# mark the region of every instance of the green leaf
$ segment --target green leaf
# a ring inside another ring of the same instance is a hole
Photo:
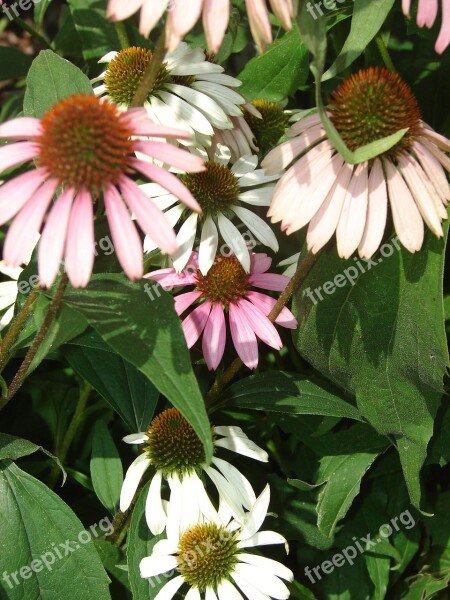
[[[151,555],[154,545],[160,540],[165,538],[164,534],[154,536],[150,531],[145,518],[145,504],[151,482],[148,482],[143,488],[133,511],[128,538],[127,550],[127,554],[129,577],[133,596],[133,600],[153,600],[161,589],[168,581],[167,576],[171,577],[170,572],[148,579],[141,578],[139,566],[142,559],[147,556]]]
[[[94,541],[95,547],[101,559],[104,566],[108,573],[120,582],[123,586],[131,591],[128,574],[122,567],[126,567],[126,557],[124,551],[120,548],[103,539],[98,539]]]
[[[103,421],[97,421],[94,428],[92,444],[92,451],[90,465],[90,470],[94,489],[97,496],[105,508],[114,513],[119,500],[123,479],[123,473],[122,464],[116,447],[112,437],[107,427]]]
[[[76,29],[80,35],[81,39],[84,58],[88,60],[101,57],[113,50],[120,50],[120,45],[114,24],[106,19],[106,0],[69,0],[69,4]]]
[[[394,4],[394,0],[354,0],[354,7],[349,36],[348,36],[340,53],[333,64],[322,77],[322,82],[334,77],[343,70],[351,65],[364,51],[380,30]]]
[[[256,99],[264,99],[278,102],[293,94],[306,80],[308,76],[308,52],[299,35],[298,29],[294,28],[291,32],[287,33],[268,47],[267,51],[263,54],[254,58],[248,62],[238,77],[244,84],[239,90],[249,101]]]
[[[89,286],[85,289],[69,289],[64,297],[64,302],[84,315],[90,324],[104,340],[110,346],[123,358],[135,366],[150,379],[153,383],[184,416],[190,423],[204,444],[207,462],[212,457],[211,427],[206,412],[203,399],[193,372],[180,321],[175,312],[172,296],[162,291],[160,296],[155,298],[147,293],[148,281],[144,280],[132,284],[124,276],[116,274],[93,275]]]
[[[26,75],[32,63],[32,58],[15,48],[6,47],[0,46],[0,80],[14,79]]]
[[[246,378],[232,385],[226,392],[226,404],[254,410],[263,410],[271,412],[279,412],[295,414],[307,414],[350,418],[356,420],[363,420],[358,410],[349,403],[323,389],[316,384],[296,374],[281,372],[268,372]]]
[[[445,241],[436,239],[429,231],[422,250],[414,255],[401,248],[397,240],[382,246],[383,257],[377,255],[370,261],[342,261],[333,250],[322,254],[296,295],[294,310],[301,324],[295,337],[298,350],[321,373],[346,390],[355,394],[360,413],[378,432],[395,437],[411,501],[418,508],[420,503],[420,471],[426,456],[427,446],[433,432],[434,418],[442,396],[442,383],[448,362],[443,313],[442,287]],[[346,281],[342,288],[334,284],[338,276]]]
[[[7,434],[3,433],[0,433],[0,460],[15,460],[32,454],[38,451],[41,451],[55,461],[61,469],[63,473],[65,482],[66,474],[58,458],[45,449],[41,446],[35,444],[31,441]]]
[[[8,574],[9,579],[2,579],[2,589],[6,592],[8,600],[19,600],[37,598],[44,600],[78,600],[82,598],[95,598],[95,600],[111,600],[108,588],[108,579],[95,548],[90,540],[94,533],[83,525],[68,506],[42,483],[20,469],[12,463],[2,462],[0,466],[0,497],[2,501],[2,509],[0,515],[2,571]],[[101,533],[96,525],[96,532]]]
[[[360,490],[361,480],[379,454],[388,447],[388,441],[371,430],[367,425],[357,424],[347,430],[329,434],[333,447],[333,454],[321,458],[315,484],[326,482],[319,492],[317,507],[319,529],[327,536],[331,536],[337,524],[346,514]]]
[[[24,115],[39,118],[59,100],[70,95],[81,93],[92,94],[92,87],[87,77],[75,66],[50,50],[45,50],[40,52],[32,64],[27,77],[27,87],[24,100]]]
[[[133,365],[126,361],[107,344],[101,338],[95,331],[89,330],[81,336],[72,340],[63,350],[64,354],[72,368],[92,386],[121,417],[131,432],[139,432],[147,428],[154,413],[159,395],[158,391],[149,379]]]

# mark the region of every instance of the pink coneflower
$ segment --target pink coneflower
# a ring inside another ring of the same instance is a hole
[[[438,0],[419,0],[418,5],[417,19],[416,21],[418,26],[430,28],[434,25],[438,12]],[[442,0],[442,20],[440,32],[435,45],[435,51],[441,55],[450,43],[450,2],[447,0]],[[402,6],[404,14],[410,17],[411,0],[402,0]]]
[[[209,51],[218,52],[228,25],[230,13],[230,0],[131,0],[108,0],[107,16],[116,21],[125,20],[141,8],[140,27],[141,34],[147,36],[168,9],[168,14],[166,27],[167,33],[167,45],[170,50],[174,50],[181,40],[194,26],[202,15]],[[272,42],[272,33],[268,9],[265,0],[245,0],[251,31],[259,50],[263,50],[266,44]],[[270,5],[275,15],[285,29],[290,30],[292,26],[291,21],[294,15],[294,5],[293,0],[270,0]]]
[[[118,259],[130,279],[141,278],[143,273],[143,245],[129,213],[133,213],[142,230],[152,238],[164,252],[172,254],[177,248],[175,235],[165,216],[139,188],[130,177],[135,172],[158,183],[194,210],[200,211],[198,203],[178,178],[158,166],[136,159],[136,151],[173,166],[197,172],[204,170],[203,161],[187,152],[162,142],[131,139],[131,136],[178,138],[187,134],[179,130],[157,125],[149,120],[144,109],[133,109],[121,114],[113,104],[90,95],[81,94],[60,100],[40,119],[26,117],[14,119],[0,126],[0,138],[20,141],[0,148],[0,171],[34,160],[37,168],[15,177],[0,187],[0,226],[15,217],[4,242],[4,260],[10,266],[19,266],[29,254],[44,221],[46,220],[39,246],[38,265],[41,283],[48,287],[55,281],[63,255],[69,280],[76,287],[86,287],[92,273],[95,246],[93,204],[103,201]],[[57,190],[62,192],[52,206],[52,200]]]
[[[338,254],[347,259],[357,248],[361,257],[369,258],[376,252],[383,238],[389,203],[395,229],[402,244],[412,253],[421,249],[424,237],[424,221],[438,237],[443,235],[441,220],[448,216],[445,207],[450,197],[450,191],[445,172],[450,170],[450,160],[443,151],[450,151],[450,141],[435,132],[422,121],[417,103],[410,89],[399,76],[384,69],[371,68],[360,72],[344,82],[333,94],[330,105],[330,118],[348,147],[353,151],[369,143],[408,127],[408,132],[392,149],[372,160],[355,166],[347,163],[328,140],[318,115],[308,117],[293,125],[288,134],[296,137],[271,151],[262,163],[269,173],[279,171],[301,156],[282,177],[276,187],[268,214],[274,223],[281,221],[283,230],[289,235],[308,224],[307,247],[314,253],[324,246],[336,231]]]
[[[283,346],[280,337],[274,326],[267,317],[277,301],[271,297],[251,289],[255,287],[273,291],[283,291],[290,279],[282,275],[267,273],[272,261],[265,253],[251,254],[250,273],[246,273],[236,256],[218,257],[206,275],[202,275],[198,263],[198,253],[193,253],[189,262],[189,269],[179,274],[172,268],[155,271],[145,276],[156,281],[165,288],[195,286],[195,290],[181,294],[175,298],[175,308],[179,316],[195,303],[200,303],[183,321],[183,329],[188,347],[192,347],[203,333],[202,348],[206,363],[210,371],[217,368],[223,356],[226,340],[226,322],[225,315],[228,314],[231,335],[236,351],[246,366],[252,369],[258,365],[258,353],[257,338],[278,351]],[[296,319],[288,309],[284,308],[275,322],[284,327],[295,329],[297,325]]]

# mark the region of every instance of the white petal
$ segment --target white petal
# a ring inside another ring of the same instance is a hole
[[[201,600],[201,596],[199,591],[198,588],[195,587],[191,587],[187,593],[185,597],[185,600]]]
[[[132,501],[144,472],[151,464],[146,454],[147,453],[142,453],[133,461],[128,469],[122,486],[120,498],[120,508],[121,512],[127,511]]]
[[[201,238],[199,248],[199,267],[202,274],[206,275],[215,260],[218,244],[218,232],[213,219],[208,215],[202,229]]]
[[[226,438],[215,440],[215,445],[221,447],[225,448],[242,455],[263,462],[268,462],[268,457],[267,452],[258,447],[255,443],[248,439],[244,439],[240,437],[228,437]]]
[[[246,509],[250,510],[256,501],[256,496],[250,483],[244,475],[235,467],[229,463],[221,459],[214,457],[212,462],[221,472],[235,490],[237,495],[239,495],[239,500]]]
[[[151,556],[145,557],[141,560],[140,565],[140,569],[141,577],[146,578],[150,578],[157,575],[161,574],[176,568],[178,563],[177,562],[177,558],[174,556],[153,555]]]
[[[134,434],[130,434],[124,437],[123,441],[129,444],[144,444],[147,439],[147,433],[145,432],[141,432]]]
[[[271,573],[276,576],[289,581],[293,580],[293,572],[281,563],[277,561],[262,556],[251,554],[245,553],[241,553],[239,556],[239,560],[241,561],[261,568],[269,573]]]
[[[238,178],[244,175],[254,171],[258,164],[258,157],[254,155],[246,155],[248,156],[243,156],[238,159],[234,164],[231,169],[231,170]]]
[[[210,588],[206,588],[205,595],[205,600],[217,600],[217,597],[214,591]]]
[[[173,264],[175,269],[179,274],[186,265],[192,253],[194,243],[196,234],[198,217],[197,213],[192,213],[183,224],[177,236],[178,249],[176,251],[172,256]]]
[[[204,470],[213,482],[223,500],[228,506],[235,518],[241,522],[244,520],[244,513],[241,505],[236,497],[235,491],[228,481],[217,471],[210,467],[205,467]]]
[[[276,532],[272,531],[259,531],[250,537],[244,540],[238,541],[238,548],[245,548],[261,546],[276,544],[287,544],[286,539],[280,534]]]
[[[255,206],[270,206],[274,192],[275,186],[273,185],[268,185],[266,186],[246,191],[239,194],[239,201]]]
[[[239,562],[235,567],[235,572],[253,584],[257,589],[263,593],[267,592],[270,597],[279,600],[285,600],[289,598],[290,592],[284,583],[275,576],[260,568],[251,565],[247,565]]]
[[[160,591],[154,599],[155,600],[172,600],[176,593],[182,585],[184,581],[183,577],[178,576],[168,582]]]
[[[218,218],[218,224],[220,232],[224,240],[238,259],[244,269],[248,273],[250,270],[250,255],[245,241],[239,231],[231,221],[223,215],[219,213]]]
[[[276,237],[274,233],[267,223],[261,219],[258,215],[243,207],[236,206],[232,206],[231,209],[248,228],[251,232],[261,243],[270,248],[276,253],[279,249],[279,245]]]
[[[271,600],[269,596],[261,592],[253,586],[253,584],[249,582],[238,573],[236,571],[230,575],[242,591],[248,600]]]
[[[158,535],[162,533],[166,525],[167,517],[161,496],[162,475],[160,471],[157,471],[151,481],[145,507],[145,515],[148,526],[153,535]]]
[[[205,94],[194,89],[184,86],[176,84],[168,84],[166,88],[184,100],[203,114],[212,125],[222,129],[231,128],[232,124],[229,118],[219,104]]]
[[[191,127],[195,130],[206,135],[212,135],[214,132],[213,128],[209,120],[198,110],[193,106],[181,98],[171,93],[160,90],[159,95],[166,105],[171,108],[179,119],[186,122]]]
[[[185,209],[185,206],[181,204],[178,204],[164,213],[166,218],[172,228],[177,224],[181,217]],[[155,250],[158,246],[150,237],[149,235],[146,235],[144,239],[144,252],[149,253]]]
[[[218,587],[218,594],[219,600],[244,600],[242,596],[231,582],[225,579]]]
[[[267,484],[266,487],[257,499],[251,511],[248,515],[244,526],[239,533],[238,540],[244,540],[253,536],[260,528],[266,516],[270,500],[270,488]]]

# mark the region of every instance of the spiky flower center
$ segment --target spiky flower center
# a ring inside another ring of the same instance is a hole
[[[226,212],[230,207],[238,201],[240,191],[239,186],[238,179],[229,168],[214,162],[209,161],[205,163],[206,169],[200,173],[188,173],[182,177],[185,184],[192,193],[199,203],[205,215],[215,216],[220,213]]]
[[[421,116],[417,102],[408,85],[402,80],[398,74],[377,67],[361,71],[349,78],[334,91],[330,103],[331,120],[349,148],[353,151],[365,145],[393,134],[404,128],[410,129],[399,142],[386,153],[393,158],[402,150],[409,149],[420,131],[421,125]]]
[[[41,121],[42,133],[35,142],[40,146],[39,166],[47,170],[52,178],[59,180],[63,186],[88,189],[96,196],[109,183],[116,184],[119,178],[128,168],[133,157],[133,142],[130,138],[133,132],[126,120],[110,102],[101,100],[92,95],[78,94],[61,100],[45,113]]]
[[[153,465],[165,475],[175,474],[182,475],[197,469],[205,462],[205,457],[203,445],[193,428],[177,409],[171,408],[164,411],[152,421],[147,432],[147,441],[144,447]]]
[[[152,50],[138,47],[129,47],[119,52],[109,64],[104,83],[106,87],[106,92],[113,101],[120,104],[130,105],[145,72],[152,59],[153,55]],[[164,62],[160,68],[152,88],[149,92],[148,99],[161,88],[164,83],[169,79],[169,73]]]
[[[191,528],[184,533],[180,540],[177,554],[178,570],[186,582],[202,591],[209,587],[216,591],[222,581],[229,579],[238,560],[237,554],[238,550],[236,536],[224,527],[213,524],[202,524]]]
[[[219,302],[228,307],[230,303],[235,303],[246,295],[250,288],[249,277],[235,256],[217,258],[215,262],[206,275],[202,275],[199,270],[197,274],[197,289],[201,291],[204,297],[214,303]]]
[[[260,150],[260,154],[264,156],[272,149],[276,146],[278,142],[285,132],[289,122],[289,115],[286,114],[281,106],[277,103],[265,100],[256,100],[251,103],[261,114],[262,118],[259,118],[251,113],[245,108],[243,109],[244,117],[255,136],[256,143]]]
[[[152,60],[153,54],[150,49],[138,47],[130,47],[120,51],[110,62],[104,80],[107,95],[115,102],[119,104],[130,105],[141,81],[143,76]],[[189,87],[195,82],[195,76],[172,76],[165,62],[160,67],[154,83],[147,96],[148,100],[164,87],[165,84],[174,83]]]

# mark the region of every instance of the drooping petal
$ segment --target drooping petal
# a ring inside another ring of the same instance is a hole
[[[22,139],[27,140],[42,134],[41,120],[39,119],[31,117],[19,117],[5,122],[0,125],[0,139]]]
[[[229,309],[229,316],[230,330],[233,342],[237,352],[242,361],[248,368],[252,369],[256,368],[258,361],[258,347],[255,333],[241,313],[238,307],[233,304],[230,304]]]
[[[213,308],[210,314],[204,330],[204,334],[202,340],[202,348],[206,363],[209,370],[216,370],[222,358],[224,352],[226,339],[226,331],[225,318],[223,308],[220,303],[216,303]]]
[[[286,585],[277,577],[271,573],[261,568],[256,567],[252,565],[241,563],[235,565],[235,572],[237,573],[253,584],[260,592],[268,594],[272,599],[285,600],[289,598],[290,593]]]
[[[66,241],[70,215],[72,207],[74,194],[73,188],[68,188],[59,197],[50,211],[39,243],[38,254],[38,267],[41,284],[47,288],[51,287],[57,276],[63,256]]]
[[[188,348],[191,348],[196,342],[202,333],[204,329],[211,310],[211,302],[207,301],[199,306],[183,320],[182,326]]]
[[[261,243],[270,248],[275,252],[278,252],[279,246],[277,239],[274,233],[267,223],[261,219],[258,215],[243,207],[237,206],[232,206],[231,209],[244,224]]]
[[[2,225],[15,216],[30,199],[39,187],[45,181],[46,175],[45,170],[38,169],[22,174],[1,185],[0,186],[0,225]]]
[[[250,512],[247,517],[247,519],[238,536],[237,540],[244,540],[253,536],[257,532],[258,532],[267,514],[270,500],[270,486],[267,484],[263,491],[257,499]]]
[[[223,580],[218,587],[218,594],[219,600],[244,600],[242,596],[231,582],[227,580]]]
[[[218,469],[236,491],[236,495],[243,506],[248,510],[250,510],[256,501],[256,496],[252,487],[248,480],[236,467],[224,460],[214,457],[212,462]]]
[[[247,299],[257,306],[267,317],[274,307],[277,301],[273,298],[255,291],[251,291],[246,294]],[[278,325],[292,329],[296,329],[298,324],[297,320],[292,313],[287,307],[284,307],[280,314],[277,318],[275,322]]]
[[[230,220],[222,214],[218,214],[218,224],[220,232],[225,242],[230,248],[237,258],[246,272],[248,273],[250,269],[250,255],[245,241],[240,232]]]
[[[177,576],[166,584],[154,598],[154,600],[171,600],[175,595],[184,582],[184,578],[180,576]]]
[[[128,211],[125,207],[122,198],[114,186],[110,185],[105,189],[104,198],[106,213],[112,237],[113,244],[119,261],[129,279],[133,281],[142,278],[143,272],[143,250],[142,243],[135,226]]]
[[[238,309],[240,310],[243,316],[255,333],[263,342],[275,349],[281,349],[283,344],[277,330],[265,315],[254,305],[242,298],[237,304]]]
[[[151,481],[146,501],[145,510],[146,521],[149,528],[153,535],[158,535],[162,533],[166,525],[167,517],[161,496],[162,475],[160,471],[157,471]]]
[[[119,506],[121,511],[122,512],[126,511],[130,506],[139,484],[142,477],[145,472],[150,465],[151,464],[146,454],[142,453],[132,462],[127,471],[125,477],[121,490]]]
[[[199,267],[202,274],[205,276],[213,264],[216,256],[218,244],[218,233],[217,228],[212,218],[208,215],[206,218],[202,228],[201,238],[199,248]]]
[[[381,161],[377,158],[373,163],[369,177],[368,206],[365,229],[358,249],[359,255],[363,258],[370,258],[376,251],[381,243],[386,225],[388,199],[387,188]]]
[[[12,167],[29,161],[39,155],[39,148],[36,144],[28,142],[19,142],[6,145],[0,147],[0,172],[4,171]]]
[[[67,235],[65,259],[65,266],[68,277],[74,287],[85,287],[88,283],[93,269],[95,244],[94,227],[93,202],[90,193],[82,189],[78,194],[73,203],[70,216]]]
[[[212,52],[217,53],[221,44],[228,24],[229,18],[230,5],[229,0],[204,0],[203,19],[203,24],[206,35],[208,49]]]
[[[197,229],[198,216],[197,213],[191,213],[183,224],[176,237],[178,248],[173,254],[172,258],[174,267],[177,272],[181,272],[188,262],[193,250]]]
[[[337,247],[339,256],[346,259],[349,258],[358,247],[362,239],[364,232],[366,223],[368,203],[368,180],[369,172],[367,163],[361,163],[356,168],[351,179],[336,231]]]

